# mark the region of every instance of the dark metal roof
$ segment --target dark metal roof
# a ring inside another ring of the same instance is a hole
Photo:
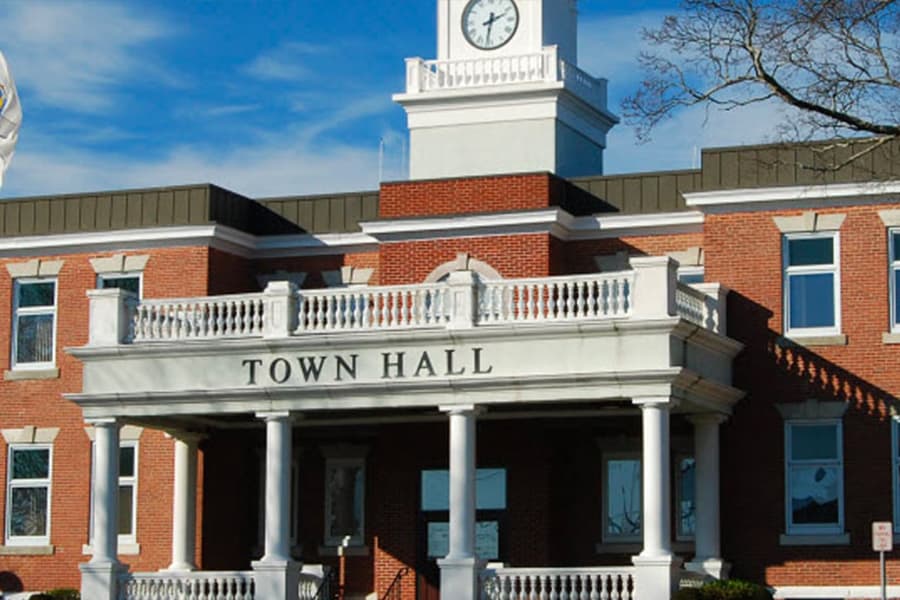
[[[309,233],[346,233],[359,231],[359,222],[377,220],[378,214],[379,191],[309,196],[295,196],[257,199],[260,204],[287,221],[296,225]]]

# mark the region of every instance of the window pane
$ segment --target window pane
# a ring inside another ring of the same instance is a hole
[[[358,465],[331,465],[328,470],[327,481],[330,503],[328,513],[330,520],[328,527],[328,533],[331,538],[340,538],[346,536],[357,537],[362,535],[363,486],[362,467]]]
[[[838,524],[838,484],[839,466],[812,466],[810,467],[793,467],[790,472],[792,517],[794,524]]]
[[[792,266],[815,265],[828,265],[833,264],[834,260],[833,256],[834,248],[833,238],[827,237],[825,238],[801,239],[793,239],[788,241],[789,265]]]
[[[123,535],[129,535],[133,533],[133,495],[134,489],[130,484],[125,486],[119,485],[119,504],[118,527],[118,534]]]
[[[893,260],[896,261],[900,260],[900,233],[893,233],[892,238]]]
[[[11,493],[10,536],[42,536],[47,534],[47,509],[48,489],[43,487],[35,488],[12,488]]]
[[[30,283],[23,283],[18,285],[18,307],[54,306],[54,295],[55,283],[51,281],[50,282]]]
[[[18,317],[16,344],[16,363],[44,362],[53,362],[53,325],[54,317],[51,313],[47,315],[24,315]]]
[[[119,451],[119,475],[122,477],[133,477],[135,473],[135,448],[132,446],[122,446]]]
[[[127,276],[125,277],[102,277],[100,280],[100,288],[115,288],[122,289],[140,296],[140,278],[135,276]]]
[[[679,273],[677,277],[678,281],[687,284],[695,284],[704,282],[704,272],[695,272],[693,273],[689,272],[687,273]]]
[[[811,274],[809,275],[793,275],[789,276],[790,294],[790,329],[835,326],[834,295],[833,274]]]
[[[796,460],[818,460],[838,459],[836,425],[830,424],[828,425],[791,425],[791,459]]]
[[[692,458],[685,458],[679,461],[679,467],[680,487],[679,491],[678,520],[679,534],[683,536],[693,536],[695,529],[695,460]]]
[[[894,323],[900,324],[900,269],[894,270]]]
[[[608,460],[607,467],[607,533],[613,536],[635,536],[641,533],[641,484],[640,461],[635,459]]]
[[[481,510],[501,510],[506,508],[506,469],[477,469],[476,476],[476,509]],[[426,511],[439,510],[449,510],[449,470],[423,470],[421,474],[421,509]]]
[[[49,449],[45,448],[43,449],[13,449],[12,464],[12,479],[16,480],[25,479],[45,479],[49,477]]]

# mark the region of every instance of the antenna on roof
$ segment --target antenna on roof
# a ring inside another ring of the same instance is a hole
[[[3,176],[9,165],[15,150],[18,139],[18,131],[21,125],[22,113],[14,81],[2,52],[0,52],[0,186],[2,188]]]
[[[380,136],[379,141],[378,168],[378,180],[379,184],[383,181],[384,177],[384,155],[385,145],[384,138]]]

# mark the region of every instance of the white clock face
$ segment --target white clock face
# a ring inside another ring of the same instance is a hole
[[[519,20],[518,8],[513,0],[470,0],[463,13],[462,22],[463,32],[466,38],[473,46],[485,50],[492,50],[500,47],[507,43],[514,35],[517,29]]]

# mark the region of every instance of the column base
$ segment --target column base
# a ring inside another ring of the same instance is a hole
[[[685,570],[709,576],[715,579],[727,579],[731,566],[732,565],[720,558],[708,558],[704,559],[695,557],[693,560],[684,564]]]
[[[676,556],[670,554],[657,556],[632,556],[632,562],[636,568],[634,587],[634,597],[657,600],[670,600],[678,585],[682,560]]]
[[[441,597],[456,600],[478,600],[480,596],[479,583],[479,575],[484,563],[476,557],[456,558],[446,558],[437,560],[440,570],[440,583]]]
[[[128,571],[128,567],[117,561],[113,562],[83,563],[78,565],[81,573],[81,581],[80,594],[82,598],[94,600],[116,600],[118,596],[118,585],[120,576]]]
[[[299,586],[301,563],[291,560],[261,560],[250,563],[255,575],[255,597],[270,600],[296,600]]]

